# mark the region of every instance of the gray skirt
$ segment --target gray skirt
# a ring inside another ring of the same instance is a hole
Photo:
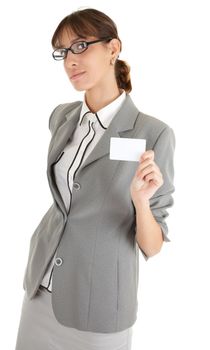
[[[132,332],[132,327],[129,328],[120,332],[112,333],[99,333],[85,332],[74,328],[66,327],[59,323],[55,317],[52,309],[51,300],[51,294],[43,288],[39,288],[35,297],[30,300],[27,296],[26,291],[24,296],[21,313],[19,326],[18,330],[15,350],[77,350],[131,350]]]

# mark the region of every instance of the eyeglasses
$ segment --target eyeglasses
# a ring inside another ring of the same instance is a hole
[[[113,38],[109,37],[105,37],[107,38],[104,38],[92,41],[87,42],[85,41],[81,41],[73,43],[69,48],[59,48],[54,50],[52,54],[53,58],[56,60],[62,60],[66,58],[68,53],[68,51],[70,51],[74,54],[80,54],[88,49],[88,46],[95,43],[105,41],[109,41]]]

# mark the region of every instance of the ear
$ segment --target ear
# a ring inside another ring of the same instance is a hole
[[[111,56],[112,59],[117,58],[121,50],[121,43],[117,38],[113,38],[109,43],[110,52]]]

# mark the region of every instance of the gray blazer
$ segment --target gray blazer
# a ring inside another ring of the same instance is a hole
[[[81,112],[82,101],[58,105],[53,111],[49,120],[49,126],[52,136],[49,146],[47,164],[47,175],[53,198],[53,203],[43,217],[31,238],[28,260],[24,276],[23,287],[30,299],[34,297],[38,289],[48,265],[56,250],[61,263],[54,266],[52,285],[52,306],[56,319],[65,326],[76,328],[83,331],[109,333],[121,331],[133,325],[137,318],[138,303],[137,299],[139,270],[139,247],[135,238],[136,227],[135,208],[131,199],[129,188],[133,177],[138,166],[138,162],[109,160],[110,137],[137,138],[146,138],[146,150],[153,149],[155,153],[155,160],[163,175],[164,183],[156,192],[150,200],[151,209],[155,218],[162,228],[164,241],[169,241],[167,235],[168,229],[164,219],[168,216],[166,209],[173,205],[173,199],[171,195],[175,189],[173,183],[174,174],[173,159],[175,144],[174,132],[166,123],[139,111],[134,104],[128,93],[122,106],[111,122],[108,128],[76,174],[72,191],[71,212],[67,214],[64,203],[55,182],[54,170],[53,166],[60,156],[67,141],[72,137]],[[145,258],[148,257],[142,252]]]

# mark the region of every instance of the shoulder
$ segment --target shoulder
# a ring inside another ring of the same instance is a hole
[[[171,126],[162,120],[148,114],[142,113],[144,112],[139,111],[136,121],[135,126],[136,133],[141,135],[141,137],[144,136],[148,141],[148,146],[152,148],[159,138],[163,140],[163,141],[166,140],[171,139],[174,143],[175,141],[175,135],[173,130]]]
[[[145,133],[146,136],[150,135],[151,137],[156,135],[156,136],[160,134],[163,130],[171,129],[170,125],[155,116],[150,115],[145,113],[141,111],[133,100],[130,95],[127,95],[124,107],[126,111],[126,114],[132,111],[132,115],[133,114],[138,117],[133,118],[135,119],[135,123],[134,127],[135,129],[135,133],[141,133],[141,134]]]
[[[76,101],[69,103],[65,103],[57,105],[53,110],[49,118],[49,125],[48,123],[49,128],[52,133],[64,122],[65,122],[67,113],[68,113],[72,110],[78,106],[83,102],[81,101]]]
[[[149,131],[155,130],[158,132],[160,132],[164,130],[166,128],[170,128],[170,127],[167,123],[156,117],[152,116],[148,114],[142,113],[144,112],[139,111],[136,126],[141,128],[143,127],[146,129],[151,130]]]

